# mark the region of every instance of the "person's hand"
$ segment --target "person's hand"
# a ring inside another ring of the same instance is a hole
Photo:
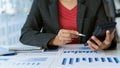
[[[92,40],[93,40],[99,45],[97,45],[89,40],[87,42],[89,46],[92,50],[101,50],[109,48],[111,45],[112,40],[113,40],[115,32],[115,29],[111,34],[109,30],[107,30],[106,33],[106,37],[104,41],[102,42],[94,36],[92,36]]]
[[[73,39],[78,37],[78,33],[79,34],[77,31],[71,30],[61,29],[58,33],[56,37],[50,41],[50,44],[59,46],[63,46],[65,44],[72,42]]]

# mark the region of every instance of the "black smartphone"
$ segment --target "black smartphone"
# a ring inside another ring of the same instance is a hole
[[[100,41],[104,41],[106,37],[106,30],[107,30],[111,31],[109,32],[112,33],[116,26],[116,23],[114,22],[112,23],[111,23],[103,25],[98,25],[95,30],[93,34],[93,36],[96,36]],[[89,40],[97,45],[97,43],[93,40],[90,38]],[[87,45],[89,44],[84,44]]]

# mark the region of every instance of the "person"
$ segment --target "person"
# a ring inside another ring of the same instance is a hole
[[[92,35],[97,25],[102,25],[108,23],[108,19],[105,13],[102,1],[100,0],[62,0],[34,0],[32,7],[28,16],[26,22],[23,27],[21,31],[21,34],[20,41],[24,44],[43,47],[47,49],[55,49],[66,44],[82,44],[87,42],[89,46],[92,50],[97,50],[112,49],[116,47],[115,30],[114,30],[111,34],[109,30],[106,31],[106,36],[104,41],[100,41],[97,37],[93,36]],[[84,34],[87,36],[85,37],[79,37],[78,34],[80,33]],[[98,44],[95,44],[88,39],[91,38]]]

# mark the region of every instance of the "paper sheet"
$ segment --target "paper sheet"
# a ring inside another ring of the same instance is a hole
[[[33,56],[35,57],[31,56],[33,57],[28,56],[30,57],[0,57],[0,68],[49,68],[51,64],[54,60],[56,57],[51,57],[43,56],[45,57],[41,56],[43,57],[39,56]]]
[[[106,55],[104,51],[92,51],[89,47],[85,47],[84,45],[79,44],[77,45],[66,45],[62,47],[61,47],[57,50],[48,50],[44,52],[40,53],[36,52],[38,53],[19,53],[18,55],[14,56],[1,56],[0,59],[0,68],[81,68],[79,67],[86,68],[119,68],[120,66],[120,58],[119,56],[115,56],[111,55],[107,56]]]

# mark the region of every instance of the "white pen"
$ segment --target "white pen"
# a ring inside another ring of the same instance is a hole
[[[85,37],[87,35],[82,34],[78,34],[78,36],[82,36]]]

